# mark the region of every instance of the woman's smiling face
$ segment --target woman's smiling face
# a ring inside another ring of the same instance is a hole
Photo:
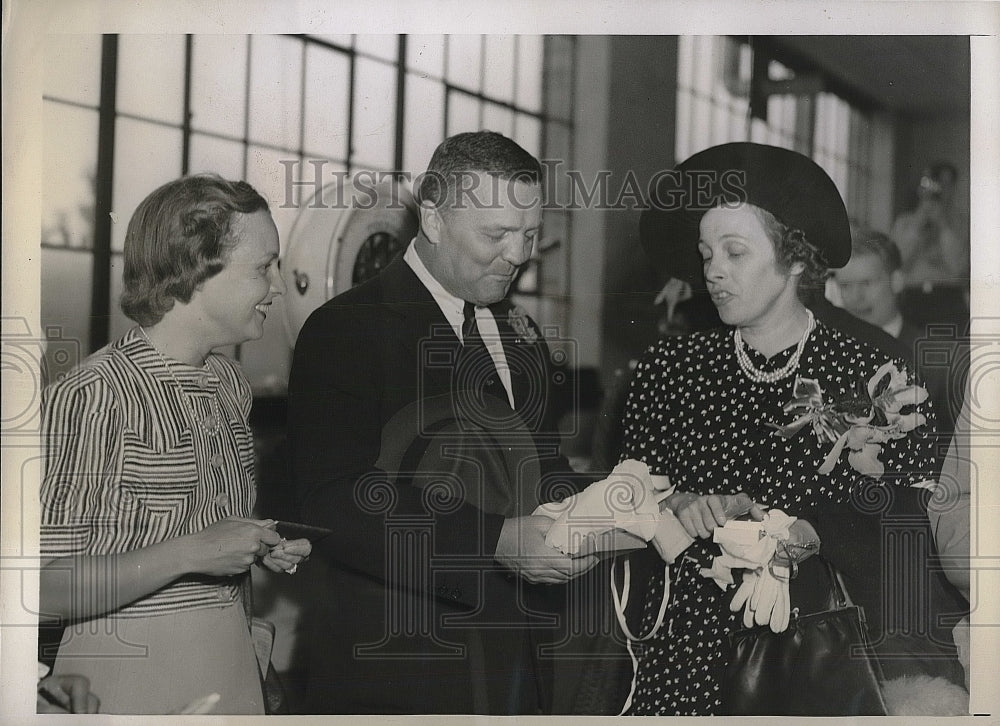
[[[755,327],[767,322],[770,315],[789,301],[794,301],[801,264],[796,262],[791,271],[781,269],[776,253],[776,248],[754,206],[744,204],[736,207],[717,207],[707,212],[701,219],[698,248],[703,260],[703,270],[708,289],[724,323],[739,327]]]
[[[279,242],[277,230],[269,212],[261,210],[250,214],[235,213],[231,223],[231,233],[238,241],[228,252],[224,267],[219,273],[203,282],[192,297],[191,303],[200,305],[200,320],[203,334],[216,346],[241,343],[260,338],[263,334],[263,324],[271,303],[275,297],[284,293],[285,286],[278,269]]]

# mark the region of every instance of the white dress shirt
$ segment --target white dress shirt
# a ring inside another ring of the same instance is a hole
[[[882,329],[894,338],[898,338],[902,330],[904,322],[903,318],[901,314],[896,314],[898,315],[886,324],[882,326]]]
[[[462,340],[462,329],[464,321],[464,309],[465,301],[447,291],[425,266],[411,241],[404,253],[403,259],[434,298],[459,340]],[[476,319],[480,334],[497,370],[501,382],[505,388],[510,406],[515,407],[510,373],[496,321],[490,310],[486,307],[475,306]]]

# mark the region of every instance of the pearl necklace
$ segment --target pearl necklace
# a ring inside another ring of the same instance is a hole
[[[733,331],[733,340],[738,364],[744,375],[753,382],[760,383],[772,383],[784,379],[793,373],[798,367],[801,356],[810,334],[815,326],[815,319],[813,313],[807,309],[807,326],[792,356],[786,364],[777,370],[766,372],[756,368],[744,348],[742,337],[738,328]]]
[[[221,429],[221,414],[217,394],[213,394],[211,401],[212,405],[212,414],[207,418],[201,419],[189,396],[176,376],[171,365],[151,340],[143,327],[139,325],[139,330],[146,341],[154,350],[173,381],[177,387],[191,414],[194,421],[198,422],[203,430],[210,436],[216,436]]]

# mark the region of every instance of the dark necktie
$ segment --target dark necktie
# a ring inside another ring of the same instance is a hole
[[[495,364],[480,334],[476,317],[474,304],[466,302],[463,309],[464,322],[462,328],[463,347],[458,359],[456,372],[461,387],[477,392],[487,392],[506,401],[506,394],[501,385]]]

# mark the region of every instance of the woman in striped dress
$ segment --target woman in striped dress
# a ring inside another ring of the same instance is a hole
[[[270,522],[250,519],[255,497],[253,440],[248,421],[252,393],[237,364],[213,350],[261,337],[269,304],[285,290],[277,269],[278,236],[265,200],[248,184],[202,174],[165,184],[141,203],[130,221],[125,242],[123,311],[139,324],[43,393],[43,421],[46,456],[41,491],[41,613],[67,625],[53,672],[86,675],[107,713],[176,713],[196,699],[218,693],[217,713],[263,713],[261,678],[249,631],[244,596],[248,591],[250,566],[256,561],[274,571],[292,572],[311,549],[307,540],[283,541]]]

